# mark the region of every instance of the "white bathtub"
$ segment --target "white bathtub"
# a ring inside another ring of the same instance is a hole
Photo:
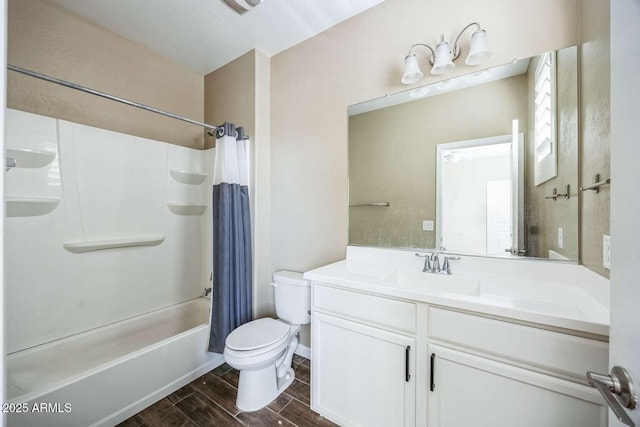
[[[70,337],[9,355],[6,360],[8,409],[14,412],[8,414],[8,425],[12,427],[28,426],[61,427],[113,426],[224,362],[222,355],[206,352],[210,301],[207,297],[193,300],[149,313]],[[34,404],[36,409],[43,408],[50,412],[34,412]],[[45,408],[41,407],[42,403],[49,405]],[[14,413],[20,409],[27,412]]]

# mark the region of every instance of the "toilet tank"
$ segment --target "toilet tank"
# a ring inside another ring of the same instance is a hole
[[[311,294],[310,281],[303,279],[303,273],[288,271],[278,271],[273,274],[273,281],[275,300],[276,313],[278,318],[290,324],[301,325],[310,323],[310,298]]]

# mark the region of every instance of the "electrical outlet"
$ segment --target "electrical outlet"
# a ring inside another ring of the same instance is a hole
[[[562,227],[558,227],[557,232],[557,245],[559,249],[563,249],[563,242],[564,244],[563,237],[563,229]]]
[[[610,251],[610,236],[608,235],[603,235],[603,266],[608,269],[610,269],[611,254]]]
[[[433,231],[434,229],[434,221],[430,220],[424,220],[422,224],[422,230],[425,231]]]

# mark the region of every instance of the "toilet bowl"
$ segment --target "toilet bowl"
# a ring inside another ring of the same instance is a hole
[[[240,326],[230,333],[225,342],[224,356],[226,363],[240,372],[236,405],[241,411],[256,411],[266,406],[291,384],[295,378],[292,366],[292,358],[298,343],[298,335],[302,324],[310,323],[310,284],[302,278],[302,273],[283,271],[274,273],[273,282],[278,319],[268,318],[257,319]]]

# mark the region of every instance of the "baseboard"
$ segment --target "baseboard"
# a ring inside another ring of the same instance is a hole
[[[308,359],[311,360],[311,349],[308,347],[301,344],[298,344],[294,353],[300,356]]]

